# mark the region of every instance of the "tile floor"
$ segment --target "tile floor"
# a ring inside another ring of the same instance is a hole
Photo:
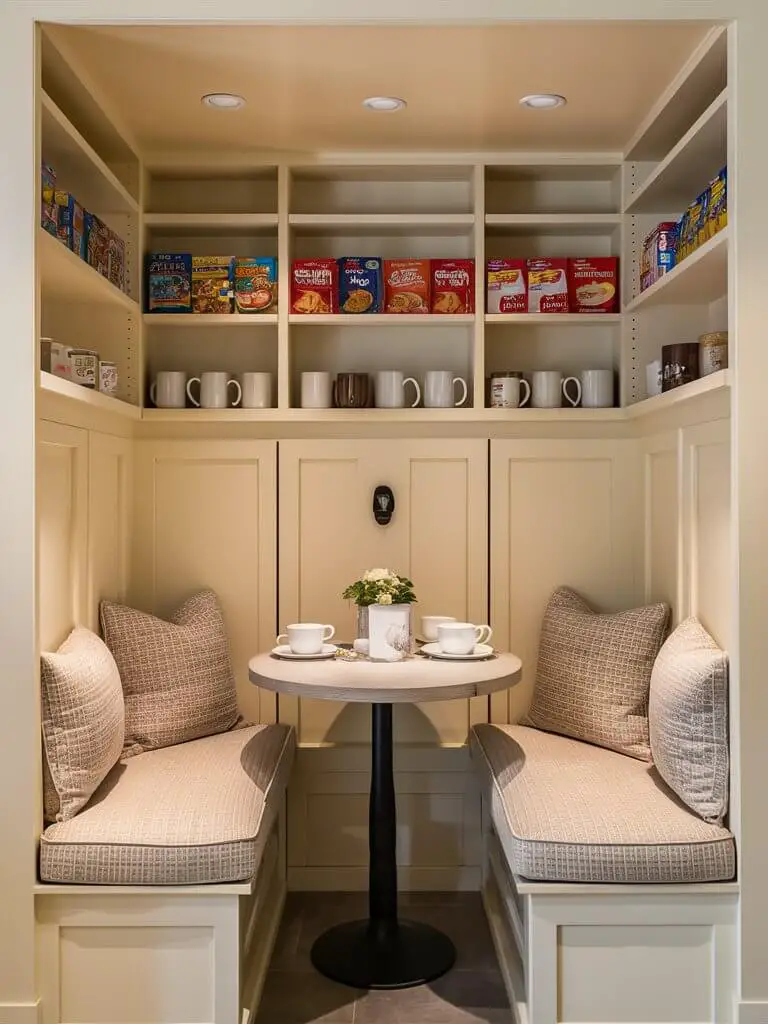
[[[428,985],[404,990],[359,992],[325,979],[314,970],[308,957],[314,939],[333,924],[366,916],[366,895],[355,893],[289,893],[256,1024],[436,1024],[514,1024],[479,895],[475,893],[447,893],[401,894],[400,915],[427,922],[445,931],[457,947],[457,964],[447,975]]]

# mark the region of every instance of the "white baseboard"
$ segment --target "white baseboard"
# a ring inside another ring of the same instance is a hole
[[[0,1024],[38,1024],[40,1017],[40,1000],[30,1003],[0,1003]]]
[[[479,891],[481,882],[481,868],[477,866],[451,867],[429,867],[405,866],[398,869],[398,886],[401,891]],[[316,867],[288,866],[288,891],[366,891],[368,887],[368,867]]]
[[[740,1002],[738,1005],[738,1015],[737,1020],[738,1024],[768,1024],[768,1001],[762,1001],[758,1002]]]

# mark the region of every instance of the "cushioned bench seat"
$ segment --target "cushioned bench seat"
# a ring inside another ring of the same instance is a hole
[[[730,880],[735,872],[734,838],[726,828],[705,822],[691,812],[670,791],[650,764],[606,749],[523,726],[478,725],[472,732],[473,755],[489,780],[489,812],[512,872],[529,879],[600,883],[690,883]]]
[[[296,747],[292,728],[280,725],[260,725],[240,729],[137,755],[115,766],[83,810],[73,819],[48,826],[41,838],[40,875],[43,882],[116,885],[178,885],[238,881],[255,876],[265,840],[280,810]]]

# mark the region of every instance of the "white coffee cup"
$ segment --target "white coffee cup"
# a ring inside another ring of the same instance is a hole
[[[437,641],[438,637],[438,629],[439,625],[447,623],[452,623],[456,621],[455,617],[443,616],[421,616],[421,638],[427,641],[432,642]]]
[[[411,405],[411,409],[417,407],[421,400],[421,388],[414,377],[405,377],[401,371],[395,370],[383,370],[376,373],[374,378],[375,390],[375,405],[379,408],[402,408],[405,403],[404,389],[407,384],[413,384],[415,391],[415,399]]]
[[[651,362],[646,365],[646,392],[648,398],[662,393],[662,363],[660,358]]]
[[[267,372],[245,372],[240,375],[240,381],[242,392],[242,399],[241,404],[243,408],[259,409],[272,407],[272,374]]]
[[[496,377],[491,380],[491,408],[516,408],[525,406],[529,402],[531,395],[531,387],[526,379],[515,377]],[[521,389],[525,393],[521,400]]]
[[[187,382],[186,393],[193,405],[198,408],[223,409],[228,407],[228,405],[235,406],[240,402],[242,395],[242,390],[238,380],[230,379],[226,371],[206,371],[199,377],[193,377]],[[196,382],[200,387],[200,399],[199,401],[192,395],[192,386]],[[230,386],[236,389],[236,397],[234,401],[228,403],[228,390]]]
[[[563,395],[571,406],[577,406],[581,399],[581,382],[575,377],[563,378],[562,372],[558,370],[541,370],[532,372],[531,406],[537,408],[561,408]],[[568,392],[568,386],[571,382],[575,385],[576,394],[575,400]]]
[[[486,643],[492,638],[492,628],[486,624],[478,626],[470,623],[454,622],[441,623],[437,628],[438,640],[441,652],[448,654],[464,655],[473,653],[476,645]]]
[[[287,642],[292,653],[309,655],[321,653],[324,644],[332,639],[336,633],[333,625],[314,623],[297,623],[286,626],[286,634],[277,635],[277,644],[281,645]]]
[[[311,371],[301,373],[301,408],[330,408],[332,404],[332,373],[321,371]]]
[[[583,408],[593,408],[612,407],[614,403],[614,376],[612,370],[603,369],[583,370],[580,375],[581,391],[581,403]]]
[[[427,372],[425,376],[424,403],[425,407],[434,408],[459,407],[466,402],[468,391],[466,382],[463,378],[456,376],[449,370],[432,370]],[[460,401],[454,401],[454,387],[457,383],[461,385],[463,392]]]
[[[159,408],[186,408],[186,390],[187,374],[183,371],[159,371],[150,387],[150,397],[153,404]]]

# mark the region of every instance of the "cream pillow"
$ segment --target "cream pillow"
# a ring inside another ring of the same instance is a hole
[[[663,603],[611,614],[598,614],[574,590],[564,587],[555,591],[547,606],[540,636],[538,664],[532,707],[522,724],[589,742],[644,760],[650,760],[648,721],[648,695],[652,668],[666,632],[670,609]]]
[[[696,618],[688,618],[677,627],[662,647],[652,671],[649,702],[650,745],[655,766],[666,783],[688,807],[706,821],[721,824],[725,816],[728,804],[729,757],[728,740],[728,658]]]
[[[120,676],[113,656],[100,638],[88,629],[76,627],[55,653],[42,653],[41,658],[41,693],[44,758],[44,813],[47,821],[65,821],[75,816],[85,805],[120,757],[124,739],[125,711]]]
[[[126,717],[124,757],[229,730],[239,722],[235,686],[225,625],[217,597],[212,591],[205,591],[188,599],[167,621],[134,609],[104,601],[100,606],[102,632],[119,668],[124,692]]]

